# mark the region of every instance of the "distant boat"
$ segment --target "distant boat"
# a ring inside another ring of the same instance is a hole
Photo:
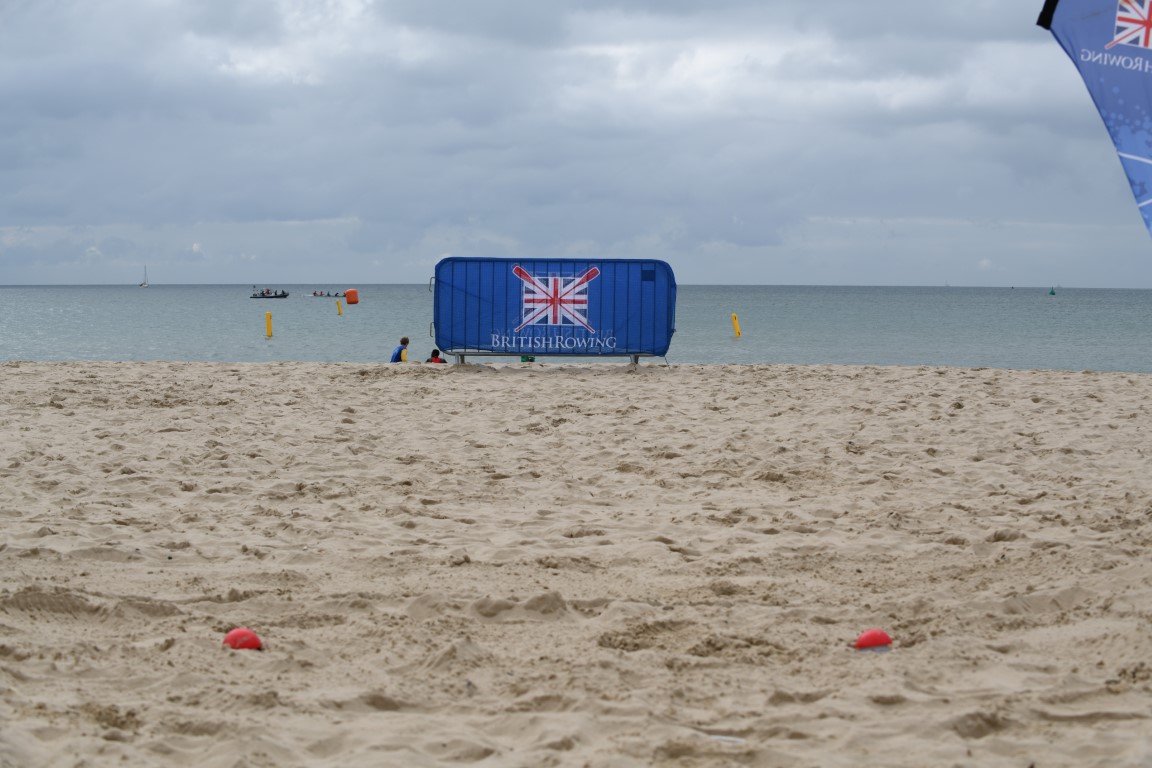
[[[1055,289],[1054,288],[1050,288],[1048,295],[1052,296],[1056,295]]]
[[[147,270],[145,265],[144,272],[144,276],[143,280],[139,285],[139,287],[149,287],[149,284],[147,276]]]
[[[257,299],[278,299],[287,298],[290,294],[286,291],[276,290],[267,288],[258,290],[253,285],[253,291],[250,298]]]

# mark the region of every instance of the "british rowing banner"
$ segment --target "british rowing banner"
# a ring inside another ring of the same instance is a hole
[[[597,356],[630,355],[666,355],[674,332],[676,285],[672,270],[665,262],[652,260],[571,260],[450,257],[438,262],[435,271],[434,317],[436,347],[451,354],[562,355]]]
[[[1050,31],[1076,66],[1113,142],[1147,228],[1152,232],[1152,87],[1152,0],[1046,0],[1037,23]]]

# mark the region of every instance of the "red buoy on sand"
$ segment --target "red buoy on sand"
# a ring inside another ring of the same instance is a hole
[[[251,649],[258,650],[262,649],[262,642],[256,633],[249,629],[242,627],[238,627],[227,633],[223,641],[224,644],[236,650],[247,649]]]
[[[878,648],[889,646],[892,642],[890,636],[882,630],[878,629],[869,629],[860,634],[855,643],[855,648],[860,649]]]

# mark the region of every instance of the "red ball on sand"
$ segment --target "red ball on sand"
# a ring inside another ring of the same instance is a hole
[[[878,629],[869,629],[860,634],[856,641],[855,646],[858,649],[876,648],[888,646],[892,643],[890,636],[882,630]]]
[[[249,629],[242,627],[238,627],[227,633],[223,641],[224,644],[236,650],[247,649],[253,649],[258,650],[262,649],[262,642],[255,632]]]

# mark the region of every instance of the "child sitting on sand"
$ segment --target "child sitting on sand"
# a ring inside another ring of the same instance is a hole
[[[390,362],[394,363],[399,362],[407,362],[407,347],[409,343],[409,338],[405,336],[400,339],[400,345],[396,347],[391,356]]]

